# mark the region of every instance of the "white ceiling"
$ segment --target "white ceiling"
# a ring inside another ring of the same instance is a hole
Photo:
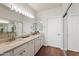
[[[17,4],[19,3],[15,4],[25,10],[27,6],[28,7],[31,8],[30,7],[36,11],[37,12],[45,11],[45,10],[53,8],[60,7],[61,9],[62,4],[60,3],[27,3],[29,4],[26,3],[22,4],[24,3]],[[14,12],[16,11],[11,11],[10,8],[7,7],[2,4],[0,4],[0,17],[5,17],[7,19],[11,19],[11,21],[16,21],[17,20],[17,16],[15,15],[18,15],[21,19],[21,14]],[[30,6],[28,6],[28,5],[29,5]]]
[[[28,7],[33,10],[35,12],[39,12],[44,11],[48,9],[59,7],[61,8],[63,3],[14,3],[14,4],[19,6],[23,8],[21,9],[26,9],[26,7]],[[30,8],[30,7],[31,7],[32,8]]]
[[[40,12],[48,9],[59,7],[63,6],[62,5],[61,3],[28,3],[29,6],[33,8],[36,12]]]

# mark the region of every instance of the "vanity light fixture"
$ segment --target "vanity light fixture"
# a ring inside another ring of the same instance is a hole
[[[33,16],[29,13],[27,11],[26,15],[31,18],[34,18],[34,16]]]
[[[19,13],[21,14],[22,13],[21,9],[18,8]]]
[[[25,11],[23,9],[21,13],[24,15],[25,15]]]
[[[27,16],[31,18],[34,18],[34,16],[30,13],[23,10],[13,5],[11,5],[11,10],[13,10],[20,13],[21,14],[25,16]]]
[[[25,11],[24,15],[27,16],[27,13]]]
[[[0,23],[9,23],[9,21],[5,20],[1,20],[0,18]]]
[[[30,17],[33,18],[35,17],[30,14]]]

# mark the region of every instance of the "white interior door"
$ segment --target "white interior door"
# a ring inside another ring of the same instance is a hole
[[[63,45],[63,49],[66,50],[68,49],[68,15],[66,15],[63,20],[63,28],[64,26],[63,30],[64,34]]]
[[[17,37],[23,36],[22,35],[22,23],[18,22],[17,25]]]
[[[79,52],[79,16],[77,15],[72,15],[74,16],[69,16],[68,19],[68,50],[75,51]]]
[[[63,29],[62,24],[63,26],[62,18],[51,18],[53,19],[48,19],[48,35],[47,44],[51,46],[56,47],[62,48],[63,46],[62,47],[63,42],[62,38],[63,40]]]

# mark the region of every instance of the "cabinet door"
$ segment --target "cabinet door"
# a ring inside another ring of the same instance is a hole
[[[25,44],[27,45],[26,50],[26,56],[28,53],[28,56],[33,56],[34,54],[34,40],[31,41]]]
[[[41,48],[43,46],[45,41],[44,36],[45,35],[41,35],[40,37],[41,43]]]
[[[40,36],[38,37],[39,45],[39,50],[41,48],[43,41],[42,42],[42,37]]]
[[[43,44],[43,39],[41,35],[40,37],[41,43],[41,48]]]
[[[33,56],[34,54],[34,40],[30,41],[19,47],[15,49],[14,50],[14,55],[17,56]]]
[[[14,48],[14,55],[17,56],[23,56],[25,53],[25,47],[27,46],[23,45],[19,47],[18,46],[15,50]]]
[[[39,37],[35,39],[35,53],[33,54],[35,54],[39,51],[41,43]]]

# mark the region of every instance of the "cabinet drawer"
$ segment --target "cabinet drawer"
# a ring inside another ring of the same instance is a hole
[[[25,44],[21,46],[16,48],[15,50],[14,48],[14,55],[17,56],[33,56],[34,54],[34,40],[30,41]]]
[[[27,45],[25,44],[21,46],[16,48],[15,50],[14,48],[14,54],[15,56],[22,55],[25,53],[25,49]]]
[[[9,51],[11,52],[7,52],[2,55],[3,56],[13,56],[13,51]]]

